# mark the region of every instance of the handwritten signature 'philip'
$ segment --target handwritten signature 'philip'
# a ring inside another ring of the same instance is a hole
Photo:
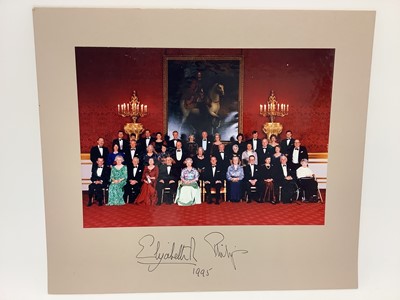
[[[247,254],[248,252],[247,250],[241,249],[230,250],[228,245],[224,242],[225,236],[220,232],[211,232],[204,237],[204,239],[208,244],[211,248],[214,254],[214,257],[221,258],[226,258],[231,260],[234,269],[236,270],[237,268],[235,260],[235,254]]]

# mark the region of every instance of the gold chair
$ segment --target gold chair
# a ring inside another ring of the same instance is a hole
[[[226,180],[223,180],[223,184],[221,188],[220,193],[222,195],[224,203],[225,201],[226,203],[227,191],[226,184]],[[200,185],[202,197],[202,202],[206,201],[205,200],[206,194],[207,194],[205,189],[205,185],[203,180],[200,180]],[[216,194],[216,188],[214,187],[212,187],[210,191],[212,196]]]

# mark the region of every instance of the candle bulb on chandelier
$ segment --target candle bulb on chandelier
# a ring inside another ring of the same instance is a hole
[[[144,105],[144,111],[147,115],[147,105]]]
[[[118,113],[120,113],[120,104],[118,104]]]

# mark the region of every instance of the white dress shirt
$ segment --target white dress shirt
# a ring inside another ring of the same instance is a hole
[[[253,139],[253,150],[256,151],[257,149],[257,139]]]
[[[288,175],[287,169],[287,165],[281,165],[282,167],[283,173],[286,178]]]
[[[202,148],[205,150],[207,150],[207,139],[203,139],[202,142]]]
[[[176,157],[179,162],[182,158],[182,150],[180,149],[181,150],[176,150]]]
[[[294,164],[298,164],[299,162],[299,154],[300,150],[299,148],[295,148],[293,151],[292,161]]]
[[[101,177],[103,170],[104,167],[98,167],[97,170],[97,176]]]

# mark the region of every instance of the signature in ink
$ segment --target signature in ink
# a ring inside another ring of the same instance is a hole
[[[224,242],[225,236],[220,232],[211,232],[204,237],[204,239],[208,244],[211,248],[214,254],[214,257],[221,258],[225,258],[230,259],[234,269],[235,271],[237,268],[235,258],[236,253],[237,254],[247,254],[248,252],[247,250],[241,249],[230,250],[228,245]]]
[[[138,243],[141,248],[139,252],[136,256],[137,262],[148,266],[148,271],[151,272],[155,271],[160,265],[191,265],[196,266],[197,260],[195,256],[196,240],[192,237],[190,238],[190,242],[188,243],[167,242],[167,244],[163,244],[159,241],[157,241],[153,235],[149,234],[142,237],[138,242]]]

